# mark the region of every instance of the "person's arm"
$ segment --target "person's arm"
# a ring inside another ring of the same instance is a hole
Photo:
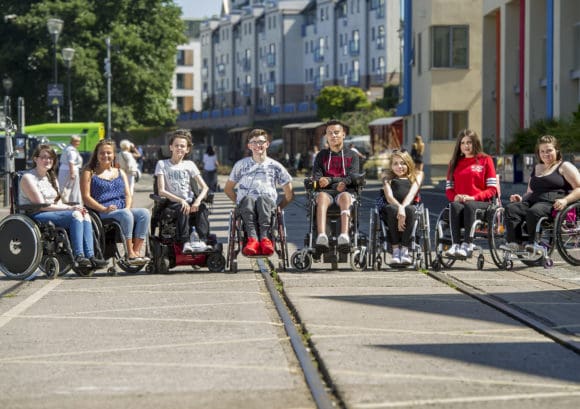
[[[33,180],[33,175],[27,174],[22,177],[20,184],[20,188],[25,196],[29,199],[31,203],[36,204],[45,204],[46,200],[37,187]],[[40,209],[40,211],[62,211],[67,210],[82,209],[82,206],[74,205],[67,205],[60,202],[55,203],[51,203],[47,206]]]
[[[483,177],[484,178],[483,183],[485,184],[485,188],[478,193],[471,197],[467,196],[465,200],[471,199],[475,201],[490,201],[493,197],[497,195],[497,177],[494,165],[491,156],[485,156],[484,168]]]
[[[565,162],[561,165],[560,170],[561,174],[572,187],[573,188],[564,198],[558,199],[554,202],[554,207],[556,210],[560,210],[564,209],[567,205],[576,201],[580,199],[580,173],[576,167],[571,162]]]
[[[125,204],[126,208],[129,209],[132,207],[132,203],[133,197],[131,194],[127,176],[125,172],[123,170],[119,169],[118,170],[123,180],[124,184]]]
[[[422,171],[416,173],[416,181],[412,184],[410,189],[408,193],[402,203],[402,206],[405,207],[411,204],[415,199],[418,193],[424,177],[424,175]]]
[[[353,183],[353,173],[359,173],[360,171],[360,163],[358,155],[353,155],[351,160],[349,166],[345,169],[346,177],[342,180],[347,187]]]
[[[235,204],[237,199],[236,193],[234,189],[237,183],[231,180],[228,180],[226,183],[224,188],[224,192],[229,199]]]
[[[191,207],[195,207],[197,212],[197,210],[201,204],[202,201],[206,198],[209,191],[209,188],[205,182],[200,174],[197,174],[194,178],[196,183],[197,183],[200,190],[199,194],[195,199]]]
[[[284,192],[284,196],[282,200],[279,205],[279,209],[283,209],[293,200],[294,196],[293,187],[291,182],[288,183],[282,186],[283,192]]]
[[[400,204],[393,195],[392,190],[390,183],[390,181],[385,178],[383,181],[383,190],[385,198],[387,202],[387,203],[392,204],[399,206],[400,206]]]
[[[445,193],[449,201],[452,202],[454,201],[457,195],[455,188],[454,180],[451,180],[451,177],[450,170],[448,169],[446,181],[446,188]]]

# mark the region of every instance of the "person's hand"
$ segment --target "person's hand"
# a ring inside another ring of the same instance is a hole
[[[400,231],[404,231],[405,227],[406,215],[402,206],[400,206],[399,209],[397,216],[398,230]]]
[[[554,209],[559,211],[564,209],[567,206],[568,202],[565,198],[562,198],[558,199],[554,202],[553,207]]]
[[[463,195],[463,200],[462,200],[464,203],[469,201],[473,201],[475,197],[467,195]]]
[[[459,195],[459,194],[455,196],[454,201],[457,202],[463,202],[463,196],[465,195]]]
[[[518,194],[514,194],[509,197],[510,202],[520,202],[522,201],[522,197]]]
[[[180,203],[181,205],[181,210],[183,214],[189,214],[190,212],[190,207],[187,201],[183,199]]]
[[[324,177],[321,177],[318,182],[321,188],[325,188],[329,185],[330,181],[328,178]]]
[[[339,182],[336,189],[338,192],[342,192],[346,190],[346,183],[342,181],[340,182]]]
[[[195,202],[190,206],[190,213],[195,213],[199,211],[200,205]]]

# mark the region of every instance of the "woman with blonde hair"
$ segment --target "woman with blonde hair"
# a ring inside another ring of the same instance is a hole
[[[413,160],[417,171],[423,171],[423,156],[425,145],[420,135],[415,136],[415,142],[413,143],[411,152],[411,156]]]
[[[412,260],[409,254],[413,224],[415,215],[415,205],[418,201],[419,188],[423,180],[423,172],[416,170],[411,156],[406,152],[394,150],[389,159],[386,176],[383,180],[383,193],[386,203],[380,210],[381,217],[388,227],[388,240],[392,247],[392,264],[411,264]]]

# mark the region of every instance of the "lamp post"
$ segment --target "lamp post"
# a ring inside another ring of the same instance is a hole
[[[54,69],[53,83],[54,87],[57,87],[58,81],[57,52],[57,44],[59,36],[62,30],[63,25],[63,21],[59,19],[55,18],[50,18],[47,22],[47,27],[48,31],[51,36],[53,41]],[[54,106],[56,110],[56,119],[57,123],[60,123],[60,104],[55,104]]]
[[[68,98],[69,118],[69,122],[73,122],[72,92],[71,94],[71,79],[70,70],[72,66],[72,61],[74,56],[75,50],[72,48],[64,48],[62,51],[63,60],[67,69],[67,88]]]
[[[10,117],[11,113],[10,94],[11,88],[12,90],[13,83],[12,79],[9,76],[5,75],[2,81],[2,84],[5,91],[4,104],[4,112],[6,117]]]

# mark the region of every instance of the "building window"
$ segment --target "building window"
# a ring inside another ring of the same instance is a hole
[[[465,26],[434,26],[432,29],[432,67],[437,68],[468,68],[468,62],[469,27]]]
[[[416,54],[415,59],[416,57],[417,65],[418,75],[421,75],[422,73],[422,35],[420,32],[417,36],[417,45]]]
[[[574,65],[573,69],[576,71],[580,70],[580,22],[579,22],[574,25],[574,41],[571,43],[574,44]]]
[[[457,136],[460,130],[468,128],[468,111],[432,111],[431,114],[432,132],[431,132],[433,140],[454,140]]]

